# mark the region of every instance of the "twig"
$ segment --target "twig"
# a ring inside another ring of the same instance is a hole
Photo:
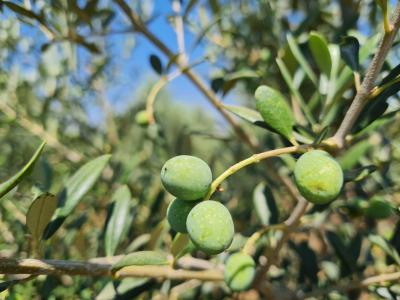
[[[335,135],[331,140],[333,142],[337,145],[339,149],[344,147],[346,137],[357,118],[370,93],[384,63],[399,29],[400,25],[400,2],[399,0],[393,15],[390,26],[390,33],[385,34],[373,59],[366,75],[349,109],[346,114],[344,119]]]
[[[28,259],[6,259],[2,258],[0,261],[0,274],[20,274],[43,275],[54,275],[58,276],[63,275],[101,277],[114,277],[110,270],[111,264],[97,264],[85,262],[48,260]],[[224,279],[222,272],[216,269],[214,270],[192,271],[188,270],[175,270],[168,266],[135,266],[124,268],[116,274],[119,277],[140,277],[165,279],[174,280],[181,280],[196,279],[206,281],[220,281]]]
[[[184,37],[184,33],[183,20],[181,14],[181,5],[180,0],[173,0],[172,3],[172,7],[175,14],[175,23],[178,45],[179,53],[180,55],[178,59],[182,59],[182,63],[186,63],[185,42]]]

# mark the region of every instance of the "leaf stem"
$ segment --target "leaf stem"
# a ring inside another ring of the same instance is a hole
[[[246,166],[255,163],[257,163],[264,159],[281,155],[283,154],[299,152],[299,151],[307,149],[311,145],[302,145],[300,146],[295,146],[279,149],[277,149],[257,154],[254,155],[240,162],[239,162],[232,166],[224,172],[212,183],[210,188],[208,192],[202,200],[209,200],[211,196],[225,179],[237,171]]]

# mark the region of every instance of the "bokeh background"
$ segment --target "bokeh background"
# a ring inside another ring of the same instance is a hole
[[[214,178],[235,163],[253,154],[253,150],[240,140],[224,117],[186,76],[182,75],[167,84],[157,95],[154,105],[156,124],[145,126],[137,124],[134,116],[145,107],[149,91],[161,78],[150,62],[150,56],[155,54],[165,70],[170,60],[145,37],[134,30],[119,6],[108,0],[33,0],[12,2],[34,13],[30,15],[1,3],[0,22],[0,180],[4,181],[20,169],[46,137],[48,143],[32,176],[0,201],[0,257],[26,258],[30,256],[30,246],[26,237],[25,215],[32,200],[31,188],[37,181],[57,196],[65,182],[83,163],[108,152],[114,156],[98,183],[46,246],[46,258],[68,260],[88,260],[105,256],[102,239],[111,195],[120,185],[127,184],[132,194],[130,226],[117,251],[118,255],[138,250],[160,248],[167,251],[175,234],[164,220],[167,207],[172,198],[162,187],[159,174],[164,162],[174,156],[184,154],[198,156],[210,165]],[[382,15],[375,1],[340,0],[336,1],[270,0],[182,0],[181,7],[184,23],[185,46],[190,62],[197,63],[193,68],[209,88],[216,91],[223,104],[234,104],[254,108],[254,91],[261,84],[272,85],[290,100],[290,91],[275,61],[278,56],[284,60],[294,78],[300,81],[299,90],[318,119],[319,107],[313,96],[312,83],[297,73],[299,67],[287,45],[287,33],[296,38],[301,50],[316,74],[320,72],[307,44],[310,31],[319,31],[330,44],[340,44],[342,36],[356,36],[362,45],[373,44],[362,65],[363,70],[368,67],[382,32]],[[379,221],[367,216],[352,215],[352,208],[343,204],[346,200],[359,199],[366,201],[375,196],[383,197],[394,207],[400,204],[400,163],[399,116],[392,112],[394,117],[366,135],[352,153],[342,154],[338,159],[347,170],[374,163],[379,169],[369,179],[348,185],[334,205],[315,208],[309,215],[319,216],[311,228],[305,227],[283,251],[281,265],[271,270],[272,284],[290,290],[301,289],[305,291],[335,283],[352,275],[323,236],[326,230],[336,231],[346,247],[361,247],[360,231],[373,228],[400,247],[398,214]],[[223,184],[224,192],[214,196],[229,208],[235,221],[236,236],[231,251],[238,250],[259,226],[281,222],[287,218],[296,202],[264,164],[248,166]],[[170,291],[180,283],[142,279],[128,279],[116,292],[110,279],[62,276],[40,276],[36,281],[14,287],[0,297],[14,299],[168,299]],[[152,32],[176,54],[178,50],[172,2],[168,0],[126,1]],[[198,284],[181,294],[179,299],[229,299],[230,293],[223,283]],[[288,143],[275,134],[235,118],[248,133],[257,137],[262,151],[283,147]],[[327,122],[331,134],[335,132],[356,92],[350,79]],[[363,249],[364,256],[357,272],[373,275],[388,267],[384,253],[378,249]],[[270,160],[281,173],[290,177],[297,157],[288,155]],[[397,39],[384,66],[384,75],[399,63],[399,47]],[[276,237],[270,236],[261,242],[255,256],[257,262],[265,263],[266,246],[276,242]],[[211,258],[195,250],[191,256],[222,264],[228,253]],[[269,218],[259,217],[257,202],[268,200]],[[387,114],[400,108],[398,95],[388,100]],[[259,299],[256,291],[249,291],[243,299]],[[366,293],[362,299],[384,297],[378,293]],[[340,295],[338,299],[358,299],[348,295]],[[388,1],[391,9],[397,1]],[[167,72],[174,72],[174,65]]]

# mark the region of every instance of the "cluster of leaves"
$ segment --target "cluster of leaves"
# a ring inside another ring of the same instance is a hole
[[[0,21],[0,97],[2,113],[0,117],[0,176],[3,183],[0,187],[0,256],[14,258],[37,257],[65,260],[86,260],[117,255],[127,255],[112,268],[114,272],[127,265],[166,264],[165,256],[156,250],[178,257],[189,255],[217,264],[226,261],[227,253],[211,258],[193,248],[185,237],[172,232],[164,218],[171,196],[164,192],[159,179],[159,169],[168,158],[183,154],[198,156],[207,162],[216,175],[235,163],[253,154],[227,130],[217,134],[218,128],[206,111],[192,109],[170,102],[168,94],[160,92],[155,105],[157,124],[146,127],[137,126],[131,117],[144,108],[152,81],[135,93],[137,100],[133,105],[126,96],[123,113],[110,112],[102,88],[125,87],[114,79],[115,69],[125,62],[113,59],[112,42],[106,34],[127,27],[112,2],[91,0],[82,4],[77,1],[53,1],[27,7],[21,2],[0,1],[3,12]],[[197,1],[183,1],[183,20],[195,35],[192,49],[202,43],[214,72],[209,75],[210,87],[223,98],[236,87],[249,101],[243,104],[254,108],[253,93],[262,83],[271,87],[271,98],[283,102],[288,113],[278,119],[285,120],[284,127],[274,125],[268,112],[259,107],[259,112],[243,106],[224,104],[225,109],[247,121],[241,125],[259,137],[263,150],[282,148],[292,141],[317,145],[335,132],[356,93],[353,72],[363,76],[382,34],[377,22],[378,7],[374,1],[364,1],[365,10],[353,1],[339,1],[339,6],[325,1]],[[316,206],[306,216],[302,229],[282,252],[280,265],[269,272],[272,284],[277,289],[293,285],[305,292],[341,283],[350,278],[393,271],[399,263],[400,239],[400,221],[397,209],[382,220],[368,210],[372,199],[378,197],[393,208],[399,207],[400,162],[398,100],[399,83],[395,83],[367,103],[351,132],[348,150],[337,156],[348,183],[337,200],[328,205]],[[248,167],[241,176],[230,176],[218,197],[232,212],[237,234],[229,251],[234,252],[243,246],[248,237],[262,226],[281,223],[291,213],[294,204],[287,192],[262,165]],[[40,294],[43,299],[130,299],[139,295],[144,298],[169,293],[179,282],[161,282],[145,278],[116,280],[107,279],[46,276],[18,286],[19,277],[5,275],[2,288],[10,287],[0,297],[31,299]],[[223,283],[216,282],[193,287],[180,297],[191,299],[202,296],[218,299],[230,294]],[[254,258],[257,263],[263,261],[279,237],[279,232],[270,232],[257,243]],[[400,73],[400,68],[392,65],[398,50],[396,43],[379,80],[379,87],[395,81]],[[271,161],[282,173],[291,175],[297,156],[284,155]],[[398,284],[366,291],[370,297],[398,298]],[[158,74],[166,74],[173,64],[149,53],[149,63]],[[144,23],[152,22],[150,1],[137,1],[134,5]],[[87,112],[100,107],[105,119],[100,124],[92,123]],[[359,18],[373,30],[368,39],[355,29]],[[50,134],[51,139],[43,152],[44,142],[30,159],[36,145],[45,137],[41,130]],[[296,14],[305,16],[299,24],[289,21]],[[25,63],[31,59],[36,62],[30,74]],[[37,40],[24,35],[24,29],[41,37]],[[38,180],[44,186],[32,193],[31,188]],[[347,294],[343,296],[355,300],[359,295]],[[352,35],[341,41],[343,35]]]

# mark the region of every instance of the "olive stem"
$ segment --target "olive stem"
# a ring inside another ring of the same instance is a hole
[[[299,152],[303,152],[312,145],[301,145],[299,146],[295,146],[273,150],[256,154],[242,161],[237,163],[229,168],[216,179],[214,181],[211,185],[209,190],[203,199],[204,200],[209,200],[212,195],[223,181],[228,177],[233,174],[237,171],[246,166],[255,163],[257,163],[264,159],[277,156],[284,154]]]
[[[286,226],[283,222],[282,224],[276,224],[265,227],[257,231],[247,240],[245,245],[242,251],[244,253],[251,255],[250,252],[253,247],[258,240],[260,238],[265,234],[271,230],[286,230]]]

